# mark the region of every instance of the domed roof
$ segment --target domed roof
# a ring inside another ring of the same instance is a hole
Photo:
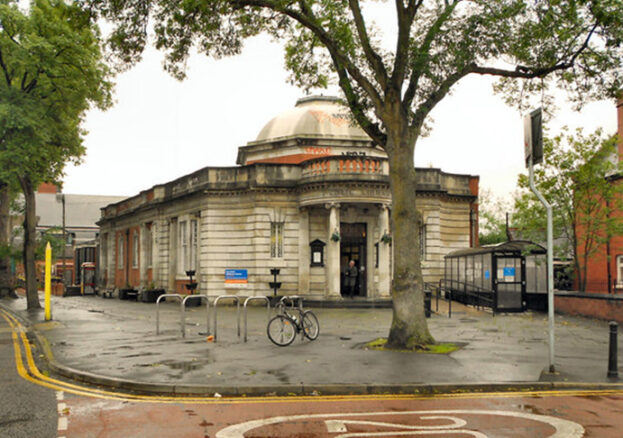
[[[274,139],[301,136],[305,136],[370,140],[366,133],[351,119],[348,108],[341,104],[337,98],[324,96],[311,96],[298,100],[295,107],[276,116],[266,124],[257,137],[256,142],[265,142]]]

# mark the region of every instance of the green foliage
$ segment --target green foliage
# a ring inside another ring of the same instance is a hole
[[[74,5],[68,5],[61,0],[37,0],[32,3],[28,15],[22,12],[15,1],[2,0],[0,4],[0,180],[10,182],[27,173],[35,184],[41,181],[58,181],[65,165],[68,161],[77,162],[84,151],[82,140],[84,132],[80,127],[84,114],[92,103],[104,109],[111,104],[111,87],[109,70],[101,60],[98,29],[90,21],[89,15]]]
[[[605,136],[600,129],[586,136],[579,128],[575,133],[564,132],[554,137],[544,139],[544,164],[535,168],[535,185],[552,206],[555,244],[555,258],[573,258],[576,272],[581,288],[586,277],[586,259],[596,252],[612,235],[623,233],[623,221],[618,214],[610,214],[623,208],[623,185],[614,183],[613,179],[623,170],[618,159],[616,136]],[[545,241],[546,223],[546,213],[542,205],[529,190],[528,175],[520,175],[518,184],[524,191],[516,201],[513,221],[525,238],[541,242]]]
[[[61,228],[55,227],[44,231],[38,240],[35,252],[35,256],[36,260],[45,260],[45,252],[47,243],[50,243],[53,261],[60,255],[61,255],[64,247],[64,242]]]
[[[479,241],[480,245],[487,245],[505,242],[508,240],[506,229],[506,213],[510,213],[511,209],[510,202],[496,197],[488,190],[482,189],[479,195]]]

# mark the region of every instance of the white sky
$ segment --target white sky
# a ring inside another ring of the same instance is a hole
[[[153,49],[146,52],[142,63],[116,78],[116,105],[106,112],[90,111],[84,127],[89,131],[85,141],[87,153],[80,166],[67,168],[63,191],[73,194],[134,195],[157,184],[164,183],[206,166],[235,166],[237,148],[255,139],[262,127],[274,116],[293,107],[297,99],[303,96],[303,92],[287,84],[287,74],[283,67],[283,50],[264,35],[247,41],[241,56],[216,60],[197,54],[190,60],[187,80],[180,83],[161,70],[162,56]],[[432,135],[420,140],[416,148],[415,166],[433,166],[448,172],[479,175],[482,186],[502,198],[508,198],[515,189],[517,176],[523,169],[523,127],[521,115],[492,93],[490,79],[474,76],[458,84],[453,94],[440,103],[432,114],[434,121]],[[564,125],[584,127],[588,132],[601,125],[608,134],[616,132],[616,109],[612,101],[587,105],[581,114],[560,110],[548,127],[554,133]]]

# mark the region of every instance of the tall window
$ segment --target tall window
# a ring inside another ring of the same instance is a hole
[[[271,222],[271,249],[270,247],[271,254],[271,258],[279,258],[283,257],[283,237],[284,223],[280,222]]]
[[[143,247],[144,247],[145,266],[149,269],[152,265],[152,260],[153,256],[152,252],[152,223],[148,223],[145,227],[144,243]]]
[[[138,267],[139,259],[139,235],[138,231],[134,231],[132,240],[132,265],[133,269]]]
[[[121,269],[124,267],[125,260],[124,243],[124,239],[122,234],[120,234],[118,239],[117,252],[118,268]]]
[[[178,223],[179,235],[179,246],[180,250],[179,259],[179,271],[183,272],[192,268],[188,265],[189,257],[188,250],[187,225],[187,221],[182,221]]]
[[[198,233],[198,222],[195,218],[190,221],[189,251],[189,266],[191,270],[196,270],[197,264],[197,255]]]

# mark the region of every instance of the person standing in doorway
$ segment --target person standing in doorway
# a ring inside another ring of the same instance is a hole
[[[345,272],[345,281],[347,296],[352,299],[354,294],[358,275],[358,270],[356,266],[354,260],[350,260]]]

